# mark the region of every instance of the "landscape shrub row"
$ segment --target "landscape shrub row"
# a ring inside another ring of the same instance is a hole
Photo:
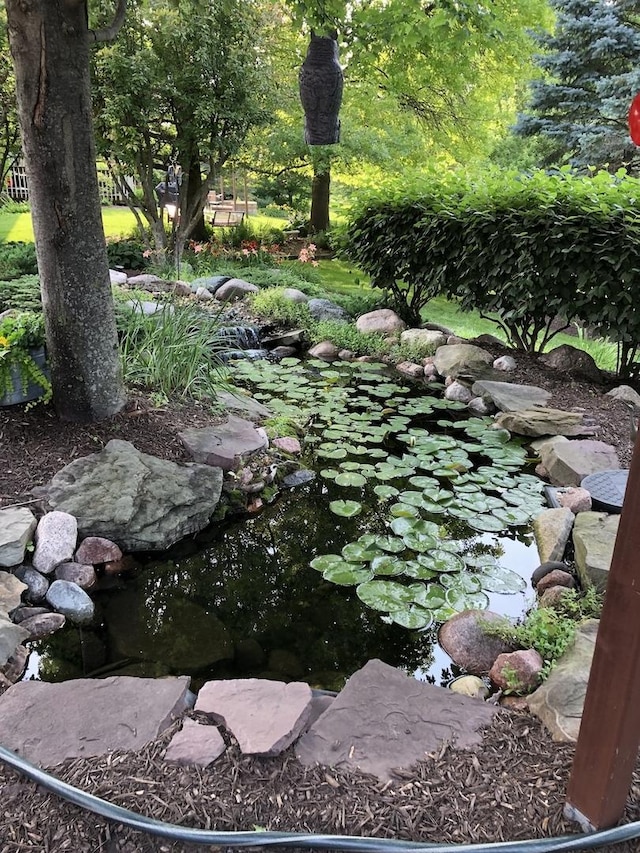
[[[417,324],[430,299],[440,294],[457,301],[464,310],[474,310],[503,327],[512,345],[531,352],[541,351],[557,331],[557,318],[595,329],[618,344],[618,374],[627,379],[640,373],[637,357],[640,340],[640,302],[636,296],[640,278],[640,181],[621,174],[598,173],[582,179],[562,170],[552,174],[539,172],[526,176],[509,173],[488,173],[475,180],[459,174],[432,175],[411,191],[372,196],[362,201],[345,233],[344,246],[348,258],[370,275],[373,285],[388,291],[408,323]]]

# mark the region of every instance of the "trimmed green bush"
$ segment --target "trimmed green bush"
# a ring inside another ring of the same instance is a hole
[[[38,271],[35,247],[34,243],[11,242],[0,244],[0,280],[4,281],[17,279],[27,275],[36,275]]]
[[[369,199],[360,208],[347,231],[345,248],[350,259],[371,276],[372,284],[390,292],[399,311],[411,325],[418,325],[423,307],[437,294],[456,300],[464,310],[473,310],[501,325],[514,347],[541,352],[555,333],[550,326],[559,317],[568,323],[574,320],[599,329],[619,344],[619,375],[625,379],[637,373],[636,353],[640,339],[640,305],[634,293],[640,269],[640,182],[621,173],[614,176],[603,172],[588,178],[578,178],[563,170],[551,175],[541,172],[526,176],[509,173],[487,173],[478,181],[456,174],[429,177],[413,194]]]

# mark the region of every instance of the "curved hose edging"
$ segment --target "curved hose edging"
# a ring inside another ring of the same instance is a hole
[[[357,853],[440,853],[447,851],[454,853],[553,853],[590,850],[606,844],[616,843],[640,837],[640,821],[590,834],[586,834],[508,842],[469,844],[436,844],[364,837],[264,831],[217,831],[186,827],[167,823],[143,816],[85,792],[47,773],[6,748],[0,745],[0,760],[46,789],[79,807],[110,820],[140,831],[169,840],[207,845],[248,847],[259,846],[296,846],[306,849],[319,848]]]

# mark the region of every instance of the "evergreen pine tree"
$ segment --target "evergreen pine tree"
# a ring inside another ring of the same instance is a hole
[[[640,150],[635,147],[629,136],[627,122],[628,111],[633,98],[640,89],[640,2],[636,0],[550,0],[557,13],[555,33],[538,35],[536,39],[545,52],[535,56],[536,63],[546,74],[544,78],[532,82],[529,112],[520,116],[514,130],[515,135],[544,137],[550,144],[546,164],[567,161],[582,171],[591,166],[614,171],[623,166],[633,173],[640,173]]]

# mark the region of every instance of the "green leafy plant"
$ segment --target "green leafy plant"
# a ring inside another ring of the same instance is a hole
[[[259,316],[268,318],[274,322],[299,326],[307,328],[311,325],[311,316],[305,303],[295,302],[284,295],[282,288],[272,288],[254,293],[251,298],[251,304],[253,309]]]
[[[142,241],[130,239],[111,240],[107,242],[107,252],[109,264],[111,268],[121,267],[128,270],[143,270],[147,268],[148,264],[148,259],[144,255],[146,248]]]
[[[0,280],[0,313],[12,309],[22,311],[31,311],[39,313],[42,309],[39,279],[36,275],[27,275],[10,280]]]
[[[139,306],[129,310],[128,314],[119,316],[122,362],[125,382],[154,393],[157,400],[177,395],[216,402],[216,391],[227,386],[227,372],[221,357],[228,345],[219,333],[220,324],[212,315],[194,308],[179,308],[167,303],[161,311],[149,316],[145,315]]]
[[[359,355],[365,355],[382,356],[388,349],[382,333],[364,333],[359,331],[354,324],[331,320],[315,322],[310,328],[310,336],[313,342],[317,343],[321,341],[328,340],[335,344],[339,349],[347,349]]]
[[[568,170],[550,174],[538,171],[526,177],[514,173],[488,172],[476,179],[457,173],[428,176],[420,187],[408,194],[405,189],[365,200],[354,217],[346,237],[346,254],[371,276],[373,284],[391,294],[400,313],[414,326],[428,302],[438,294],[457,301],[464,310],[476,310],[503,329],[512,345],[528,351],[542,351],[559,330],[556,318],[595,327],[618,344],[618,374],[626,379],[640,372],[637,357],[640,345],[640,311],[635,294],[636,271],[640,263],[640,215],[636,207],[640,182],[621,172],[614,176],[604,172],[585,178],[574,177]]]
[[[35,247],[34,243],[11,242],[0,245],[0,280],[5,281],[19,278],[26,275],[36,275],[38,271]]]
[[[42,393],[38,399],[47,403],[52,397],[52,387],[49,379],[35,359],[36,353],[45,346],[44,320],[42,314],[31,312],[14,312],[6,315],[0,319],[0,398],[21,390],[25,395],[30,384],[41,387]]]
[[[490,634],[501,638],[515,647],[525,649],[534,648],[543,659],[544,665],[541,675],[546,678],[554,665],[574,640],[577,624],[576,619],[551,608],[538,608],[530,611],[522,621],[514,624],[507,620],[492,622],[484,621],[484,628]]]

